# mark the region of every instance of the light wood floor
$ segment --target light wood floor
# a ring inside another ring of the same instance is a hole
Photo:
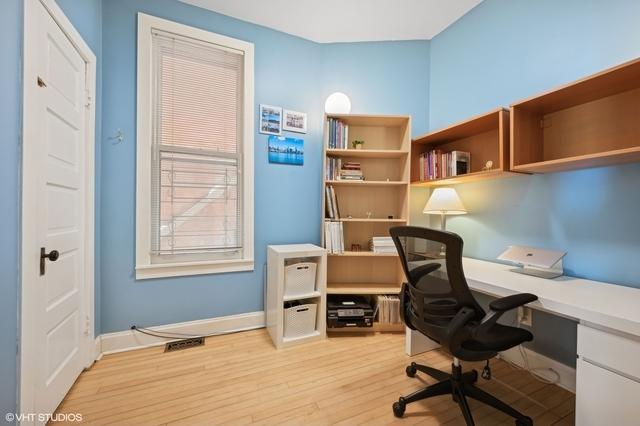
[[[162,346],[106,356],[80,377],[59,408],[59,412],[82,414],[85,422],[91,424],[262,424],[318,425],[395,424],[401,425],[428,424],[464,425],[459,409],[450,397],[442,396],[408,405],[405,417],[401,420],[393,417],[391,405],[399,397],[435,381],[423,376],[408,378],[403,371],[411,359],[445,370],[450,369],[450,358],[438,350],[410,358],[404,355],[403,334],[386,334],[332,337],[327,340],[276,351],[265,330],[261,329],[230,335],[208,338],[205,346],[164,354]],[[575,396],[564,389],[537,381],[524,372],[496,359],[492,363],[493,377],[492,381],[478,380],[480,386],[533,418],[535,425],[573,425]],[[469,400],[477,425],[515,424],[510,418],[492,409]],[[465,370],[473,366],[466,363]]]

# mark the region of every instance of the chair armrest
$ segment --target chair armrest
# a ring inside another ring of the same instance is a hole
[[[477,337],[488,331],[492,327],[496,324],[500,317],[507,311],[534,301],[538,299],[538,296],[528,293],[521,293],[494,300],[489,305],[490,311],[482,320],[479,326],[474,330],[474,336]]]
[[[521,293],[513,295],[494,300],[489,304],[489,308],[493,311],[498,312],[504,312],[537,300],[538,298],[537,296],[529,293]]]

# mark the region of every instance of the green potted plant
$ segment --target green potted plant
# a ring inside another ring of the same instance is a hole
[[[351,142],[354,149],[362,149],[365,142],[362,140],[355,140]]]

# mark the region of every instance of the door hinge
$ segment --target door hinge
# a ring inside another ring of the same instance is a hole
[[[93,98],[92,97],[91,92],[87,89],[85,89],[85,107],[88,108],[92,105]]]
[[[84,333],[85,335],[89,335],[91,322],[90,319],[91,318],[87,315],[86,314],[85,323],[85,328]]]
[[[39,87],[47,87],[46,83],[44,81],[41,77],[38,76],[37,79],[37,83]]]

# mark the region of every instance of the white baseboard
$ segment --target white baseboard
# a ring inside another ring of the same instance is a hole
[[[172,324],[153,327],[149,327],[155,331],[169,333],[181,333],[195,335],[206,335],[221,332],[229,332],[256,329],[265,327],[265,316],[264,311],[248,313]],[[103,334],[96,341],[100,340],[100,355],[126,351],[161,345],[173,340],[164,338],[151,336],[132,330]]]
[[[551,368],[558,373],[559,377],[558,385],[575,394],[576,384],[576,370],[573,368],[524,347],[531,370],[537,368]],[[497,356],[522,368],[525,368],[525,363],[518,347],[515,347],[501,353]],[[547,374],[544,371],[539,374],[543,379],[551,380],[555,379],[551,374]],[[537,374],[538,372],[533,372]]]
[[[94,349],[94,360],[97,361],[101,359],[103,354],[102,353],[102,336],[100,335],[95,338]]]

